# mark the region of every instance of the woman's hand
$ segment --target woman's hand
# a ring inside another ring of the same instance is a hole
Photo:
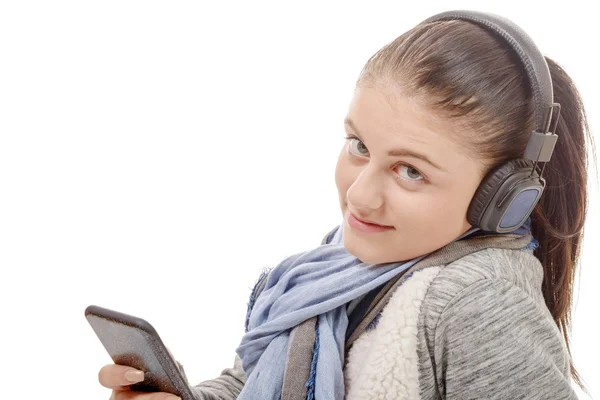
[[[129,385],[143,381],[144,377],[144,372],[131,367],[114,364],[110,364],[103,367],[99,372],[98,378],[101,385],[112,390],[112,394],[109,400],[181,400],[180,398],[170,393],[158,392],[136,392],[130,391]]]

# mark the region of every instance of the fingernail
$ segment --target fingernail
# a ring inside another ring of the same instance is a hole
[[[129,382],[134,383],[140,382],[144,380],[144,372],[139,370],[132,369],[125,371],[125,377]]]

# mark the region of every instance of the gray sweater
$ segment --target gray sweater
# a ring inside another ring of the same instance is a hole
[[[360,334],[347,354],[345,373],[348,382],[346,390],[349,399],[544,399],[577,399],[571,385],[568,355],[564,341],[544,302],[541,290],[543,270],[532,249],[522,249],[523,243],[527,243],[530,237],[517,243],[486,248],[469,247],[469,241],[454,243],[455,248],[432,260],[440,261],[413,273],[392,295],[375,329]],[[198,399],[235,399],[243,387],[246,378],[237,356],[233,368],[225,369],[218,378],[200,383],[192,388]],[[456,254],[456,248],[467,254],[458,258],[446,254]]]

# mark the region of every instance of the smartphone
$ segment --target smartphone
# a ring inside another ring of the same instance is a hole
[[[154,392],[167,392],[178,396],[185,400],[194,400],[193,394],[185,377],[180,370],[154,328],[146,321],[140,318],[90,304],[85,311],[85,316],[88,321],[115,364],[126,365],[144,371],[144,381],[130,385],[131,391]]]

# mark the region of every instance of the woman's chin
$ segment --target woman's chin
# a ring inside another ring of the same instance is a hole
[[[362,262],[366,264],[378,264],[382,263],[381,255],[376,254],[372,251],[365,251],[365,242],[356,241],[351,238],[344,237],[343,243],[345,248],[348,253],[357,258]]]

